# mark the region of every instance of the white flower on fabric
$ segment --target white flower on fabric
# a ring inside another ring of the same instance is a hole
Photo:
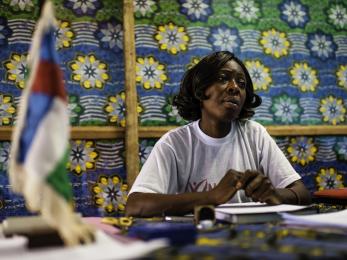
[[[298,86],[300,90],[304,92],[309,91],[315,91],[316,87],[319,83],[319,81],[317,77],[317,71],[311,68],[308,64],[304,62],[305,63],[295,63],[293,67],[290,69],[290,73],[292,77],[292,81],[293,85]]]
[[[68,109],[70,117],[70,124],[73,125],[78,125],[79,119],[82,114],[83,114],[84,110],[84,109],[79,102],[79,96],[75,95],[69,95],[68,100]]]
[[[150,56],[145,58],[139,57],[137,58],[136,69],[136,81],[142,84],[145,89],[162,89],[164,84],[167,80],[168,79],[165,72],[165,67],[164,65],[159,63],[154,57]]]
[[[297,26],[298,26],[303,23],[305,23],[305,17],[307,14],[303,11],[302,6],[302,5],[293,1],[290,2],[285,4],[284,3],[283,10],[284,8],[283,13],[287,18],[288,23],[291,24],[291,23]]]
[[[116,46],[121,49],[123,49],[123,33],[122,26],[121,24],[113,25],[112,23],[108,23],[107,26],[108,27],[104,29],[100,29],[101,33],[103,33],[103,37],[99,40],[102,42],[104,42],[108,43],[108,44],[111,49]]]
[[[144,140],[140,142],[139,153],[140,160],[142,165],[144,164],[147,159],[153,148],[153,146],[149,145],[148,141],[146,140]]]
[[[78,114],[74,111],[78,108],[78,104],[76,103],[69,103],[68,105],[68,109],[70,117],[70,118],[74,118],[78,116]]]
[[[14,106],[13,99],[12,97],[8,95],[4,95],[0,94],[0,125],[10,125],[13,121],[14,115],[16,111],[16,109]]]
[[[176,25],[170,22],[170,23],[166,25],[162,25],[158,26],[157,33],[154,38],[158,41],[159,46],[161,50],[166,50],[171,54],[176,54],[181,51],[186,51],[187,49],[187,44],[190,38],[189,37],[186,32],[184,27],[180,26],[176,26]]]
[[[215,45],[220,47],[222,49],[228,49],[232,50],[234,48],[238,46],[236,42],[237,37],[235,35],[231,35],[230,30],[224,31],[222,29],[218,29],[218,34],[215,34],[215,38],[216,40],[214,43]]]
[[[345,7],[341,5],[333,5],[328,11],[328,15],[329,19],[333,25],[334,25],[339,29],[346,29],[347,25],[347,11]]]
[[[298,121],[300,115],[301,109],[298,104],[297,98],[293,98],[286,95],[281,95],[283,96],[275,97],[273,101],[273,105],[271,109],[274,113],[274,114],[276,121],[280,121],[282,123],[293,123],[294,121]]]
[[[288,51],[290,46],[290,42],[287,40],[287,36],[284,32],[280,32],[274,29],[273,29],[266,31],[262,32],[262,36],[260,42],[264,49],[266,54],[269,54],[277,58],[288,55]]]
[[[28,72],[27,63],[27,56],[26,54],[22,54],[14,53],[9,60],[5,61],[5,67],[7,71],[7,80],[14,82],[18,88],[23,89],[25,84],[25,78]]]
[[[303,137],[295,137],[297,138],[292,138],[290,139],[290,143],[287,149],[288,154],[291,162],[300,164],[303,166],[315,161],[316,155],[318,149],[316,145],[314,144],[314,140],[313,138]]]
[[[254,60],[256,61],[246,61],[245,63],[246,67],[248,70],[252,80],[254,87],[255,90],[267,90],[272,81],[272,79],[270,75],[270,69],[262,64],[259,60]]]
[[[260,9],[258,8],[253,0],[239,0],[234,3],[234,10],[236,11],[237,15],[240,19],[245,21],[248,22],[252,22],[252,21],[257,19],[259,16]]]
[[[167,100],[167,101],[164,107],[163,106],[163,111],[167,116],[167,122],[170,124],[178,125],[182,125],[186,123],[186,121],[179,115],[177,107],[172,104],[173,102],[173,98],[171,95]]]
[[[167,114],[171,117],[176,118],[176,121],[180,121],[184,119],[179,115],[177,107],[173,106],[172,105],[172,110]]]
[[[113,124],[114,123],[122,127],[126,127],[126,110],[125,99],[126,95],[124,91],[121,91],[121,92],[114,96],[109,96],[108,99],[107,103],[104,108],[104,111],[107,113],[109,122]],[[139,114],[143,112],[143,108],[138,102],[137,104],[137,113]]]
[[[335,125],[337,124],[345,121],[346,108],[344,107],[343,100],[332,96],[329,96],[321,100],[321,105],[319,109],[319,110],[322,114],[323,118],[323,121],[326,122],[333,124],[331,125]]]
[[[73,80],[79,82],[83,87],[87,89],[94,88],[103,88],[103,87],[108,79],[109,81],[109,77],[106,64],[96,59],[96,57],[92,54],[86,56],[78,55],[76,59],[70,63],[70,67],[73,72]]]
[[[125,99],[125,92],[123,91],[116,95],[117,96],[112,96],[108,97],[108,102],[104,109],[108,114],[109,121],[112,123],[116,123],[124,128],[126,124],[126,120],[125,116],[126,112]]]
[[[81,9],[82,11],[82,13],[86,14],[88,11],[88,9],[94,10],[96,8],[94,4],[94,2],[97,2],[97,0],[68,0],[73,3],[72,9]]]
[[[243,42],[239,35],[238,30],[235,28],[230,28],[224,24],[221,24],[219,27],[215,27],[211,28],[211,33],[208,40],[212,43],[213,47],[217,50],[227,50],[231,52],[236,53],[238,52]]]
[[[318,57],[327,58],[328,58],[333,51],[334,51],[332,47],[332,42],[325,36],[327,35],[322,35],[316,34],[311,41],[312,46],[311,49],[313,52],[317,53]]]
[[[87,16],[95,17],[95,16],[98,11],[102,6],[102,1],[100,0],[64,0],[64,6],[69,9],[73,11],[72,12],[78,16],[84,16],[89,15]]]
[[[333,189],[338,188],[342,188],[344,187],[343,182],[343,178],[341,174],[339,174],[335,168],[321,168],[316,179],[317,184],[319,188],[319,190]]]
[[[19,7],[19,9],[23,11],[24,10],[29,10],[34,7],[33,1],[31,0],[11,0],[9,4],[10,6],[15,7]]]
[[[95,165],[97,158],[99,155],[95,148],[95,143],[91,141],[80,140],[76,140],[71,143],[70,159],[67,166],[69,170],[74,171],[77,175],[81,175],[84,172],[88,170],[95,169]]]
[[[103,208],[107,213],[111,213],[119,211],[124,211],[127,199],[128,189],[128,184],[123,184],[123,180],[117,175],[109,176],[105,176],[101,175],[97,183],[93,186],[94,200],[97,206]]]
[[[209,6],[204,0],[184,0],[182,5],[183,9],[189,18],[190,17],[195,18],[191,20],[198,20],[202,18],[204,18],[209,14],[211,13]]]
[[[67,48],[71,46],[72,38],[74,37],[74,33],[72,31],[70,27],[70,23],[65,21],[58,21],[57,24],[57,29],[55,32],[56,40],[56,44],[58,48],[58,49],[63,48]]]
[[[139,13],[143,16],[149,15],[148,14],[153,12],[152,8],[156,3],[152,0],[135,0],[134,3],[134,11]]]
[[[300,164],[304,166],[309,163],[315,161],[318,148],[317,147],[314,143],[314,142],[313,138],[310,138],[301,136],[301,137],[292,138],[290,139],[290,143],[287,149],[288,154],[291,162]]]

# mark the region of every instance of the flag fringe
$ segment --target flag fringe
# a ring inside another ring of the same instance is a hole
[[[72,246],[80,244],[80,243],[87,244],[92,242],[93,238],[94,229],[89,225],[83,222],[80,216],[75,214],[73,210],[73,206],[70,204],[68,204],[64,198],[56,193],[51,186],[46,183],[42,183],[43,188],[42,188],[44,196],[42,203],[41,213],[44,219],[53,227],[57,229],[60,235],[64,242],[68,246]]]
[[[56,229],[64,242],[66,246],[72,246],[80,244],[81,242],[85,244],[93,242],[93,234],[95,231],[91,226],[83,222],[80,216],[73,212],[73,204],[70,204],[61,196],[43,179],[36,176],[29,176],[31,177],[26,179],[27,173],[24,167],[18,166],[18,174],[25,177],[21,180],[27,184],[24,187],[23,194],[26,199],[26,205],[29,210],[33,212],[39,212],[49,225]]]

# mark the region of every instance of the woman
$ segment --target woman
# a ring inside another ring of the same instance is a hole
[[[192,122],[167,133],[157,142],[130,191],[126,208],[126,215],[144,217],[167,214],[185,214],[191,212],[195,206],[208,204],[217,205],[229,202],[241,202],[258,201],[273,204],[287,203],[294,204],[310,204],[310,194],[301,181],[299,176],[263,126],[248,119],[254,115],[253,109],[261,104],[261,98],[255,94],[250,76],[244,64],[230,52],[222,51],[207,56],[185,74],[181,85],[179,94],[175,97],[174,104],[183,118]]]

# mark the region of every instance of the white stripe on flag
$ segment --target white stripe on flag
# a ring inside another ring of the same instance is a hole
[[[63,157],[69,144],[68,142],[69,138],[69,117],[66,103],[59,98],[55,98],[52,103],[52,106],[46,115],[42,120],[38,128],[31,145],[28,151],[24,166],[27,170],[28,176],[33,176],[41,178],[44,178],[54,170],[57,164]]]

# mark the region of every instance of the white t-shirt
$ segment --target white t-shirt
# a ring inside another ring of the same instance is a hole
[[[261,172],[269,178],[274,187],[282,189],[300,178],[299,174],[295,171],[285,156],[263,126],[256,122],[249,120],[244,121],[235,121],[231,123],[231,129],[228,135],[222,138],[213,138],[203,133],[199,126],[199,121],[195,121],[186,125],[170,131],[164,135],[157,142],[135,181],[129,193],[137,192],[150,193],[173,194],[188,192],[208,191],[217,185],[229,169],[232,169],[243,172],[246,170],[257,170]],[[240,190],[235,195],[230,202],[247,202],[252,200],[244,195],[244,191]]]

